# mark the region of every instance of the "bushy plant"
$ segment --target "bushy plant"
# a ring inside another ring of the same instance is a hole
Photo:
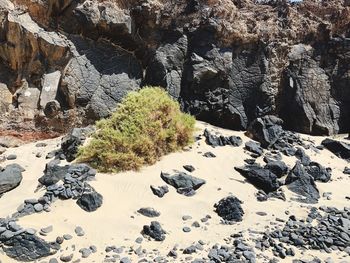
[[[192,142],[195,123],[195,119],[191,116],[180,111],[179,103],[175,101],[168,95],[166,91],[158,87],[146,87],[136,92],[131,92],[125,97],[111,117],[97,122],[97,130],[88,143],[79,149],[77,162],[86,162],[98,170],[104,172],[116,172],[128,170],[138,170],[141,166],[154,164],[163,155],[180,149]]]

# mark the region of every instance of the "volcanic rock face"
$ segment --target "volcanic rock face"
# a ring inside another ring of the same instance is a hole
[[[169,1],[134,0],[130,1],[93,0],[77,1],[68,0],[58,1],[1,0],[0,5],[0,109],[1,116],[0,129],[21,128],[32,129],[39,127],[52,130],[65,131],[74,125],[84,125],[109,115],[127,93],[144,85],[159,85],[168,90],[170,95],[181,102],[182,108],[198,118],[226,128],[246,129],[255,118],[271,114],[281,118],[287,128],[305,133],[320,134],[331,134],[350,130],[350,96],[348,87],[350,80],[350,43],[349,36],[350,8],[344,0],[329,1],[323,5],[311,0],[294,3],[286,1],[231,1],[227,0]]]

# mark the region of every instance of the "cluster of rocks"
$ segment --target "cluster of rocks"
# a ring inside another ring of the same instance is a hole
[[[317,202],[320,196],[315,181],[328,182],[331,178],[331,168],[327,168],[316,162],[313,162],[301,147],[308,148],[312,147],[316,150],[319,150],[311,144],[306,144],[297,136],[293,132],[285,131],[282,127],[283,121],[275,116],[264,116],[253,121],[247,130],[246,135],[259,142],[248,141],[245,145],[245,149],[251,152],[251,157],[256,158],[263,155],[263,147],[271,152],[265,153],[264,160],[267,164],[263,167],[255,163],[255,159],[247,159],[245,167],[236,167],[234,168],[260,191],[257,195],[258,201],[265,201],[269,196],[279,198],[285,200],[284,194],[278,191],[283,184],[287,185],[288,189],[300,196],[297,200],[308,203],[313,203]],[[289,168],[285,163],[281,161],[281,152],[286,155],[291,156],[295,156],[298,160],[293,168],[288,172]],[[278,180],[286,175],[285,181]]]
[[[233,235],[234,240],[232,246],[220,245],[215,245],[209,250],[208,257],[210,260],[210,262],[220,263],[223,262],[237,262],[256,263],[256,256],[253,248],[243,241],[240,234],[235,234],[237,235]],[[206,261],[201,261],[204,262]]]
[[[226,137],[221,135],[219,136],[214,135],[210,133],[208,129],[205,129],[204,131],[204,135],[206,139],[206,143],[214,147],[219,146],[224,146],[229,145],[237,147],[241,145],[242,143],[242,139],[238,136],[232,136]]]
[[[311,249],[324,251],[328,253],[334,250],[339,250],[344,252],[350,256],[350,208],[345,208],[342,210],[332,207],[320,207],[319,209],[312,207],[306,220],[297,220],[295,216],[290,216],[284,227],[273,231],[264,233],[263,237],[256,242],[256,248],[263,250],[272,248],[274,255],[282,258],[295,255],[294,249],[285,247],[283,244],[290,245],[303,249]],[[313,223],[315,219],[317,223]]]
[[[55,242],[49,243],[42,239],[37,236],[35,230],[30,228],[29,229],[25,229],[21,227],[16,223],[14,219],[0,219],[0,245],[7,256],[15,259],[21,262],[25,262],[32,261],[51,255],[55,253],[60,249],[60,245]]]
[[[67,199],[76,199],[79,206],[86,211],[91,212],[96,210],[102,205],[103,197],[98,193],[88,183],[88,181],[93,179],[96,173],[96,171],[86,164],[75,164],[60,166],[60,161],[56,159],[47,164],[43,176],[39,178],[39,183],[47,188],[43,196],[38,199],[33,199],[25,200],[24,204],[20,206],[14,216],[22,216],[31,214],[37,212],[50,211],[50,204],[58,199],[66,200]]]
[[[189,175],[183,172],[181,172],[171,176],[171,175],[162,172],[160,176],[163,180],[163,181],[172,186],[176,189],[177,192],[186,196],[192,196],[194,195],[196,190],[206,183],[205,179],[198,178],[191,175]]]
[[[158,221],[152,221],[150,225],[144,225],[141,233],[145,236],[149,237],[155,240],[156,241],[164,241],[166,232],[163,229]]]

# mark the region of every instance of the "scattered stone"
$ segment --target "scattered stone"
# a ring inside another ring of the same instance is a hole
[[[165,194],[169,192],[169,189],[167,185],[161,186],[157,188],[157,187],[151,185],[150,187],[154,195],[159,196],[157,197],[162,198]]]
[[[22,179],[22,174],[25,170],[20,165],[16,164],[10,164],[5,167],[2,170],[0,166],[0,195],[9,191],[10,191],[15,188],[21,183]]]
[[[263,154],[263,150],[260,146],[260,143],[252,141],[249,141],[245,143],[245,150],[249,151],[249,152],[253,153],[254,157],[258,157],[262,155]]]
[[[70,262],[73,258],[73,254],[69,254],[71,255],[62,255],[60,256],[60,260],[63,262]]]
[[[17,159],[17,155],[13,154],[11,154],[7,156],[7,160],[13,160]]]
[[[269,161],[264,167],[264,168],[269,170],[279,178],[280,178],[287,174],[288,170],[288,166],[282,161],[275,160],[273,161]]]
[[[77,203],[79,207],[88,212],[92,212],[97,210],[101,206],[103,202],[103,198],[101,194],[100,194],[95,191],[91,191],[93,192],[82,194],[76,203]]]
[[[91,252],[90,248],[83,248],[79,250],[79,254],[80,252],[82,256],[82,258],[87,258],[92,254],[92,250]]]
[[[285,181],[285,183],[290,191],[291,191],[299,195],[300,195],[299,201],[307,203],[317,203],[318,200],[320,196],[316,185],[312,176],[307,173],[301,163],[298,161],[294,167],[289,173]]]
[[[269,170],[264,168],[257,164],[253,164],[255,165],[246,165],[243,167],[235,167],[236,172],[237,171],[251,183],[256,187],[259,189],[263,190],[264,192],[269,193],[277,190],[280,186],[276,175]]]
[[[34,146],[37,147],[46,147],[47,145],[47,143],[41,142],[38,143]]]
[[[68,234],[64,234],[63,237],[65,240],[69,240],[73,238],[72,235]]]
[[[202,179],[181,172],[175,175],[171,176],[168,174],[162,172],[161,174],[161,178],[168,184],[181,191],[180,193],[184,193],[186,196],[186,193],[191,192],[191,190],[196,190],[206,183],[206,181]]]
[[[45,235],[53,231],[53,227],[51,224],[50,226],[43,228],[41,228],[40,232],[44,234]]]
[[[217,136],[213,135],[206,129],[205,128],[204,135],[206,139],[206,143],[214,147],[219,146],[224,146],[229,145],[237,147],[241,145],[242,144],[242,140],[240,137],[236,136],[231,136],[227,137],[223,136]]]
[[[322,165],[316,162],[310,162],[308,166],[305,167],[306,172],[311,175],[314,179],[316,181],[326,182],[330,181],[332,169],[323,167]]]
[[[345,174],[349,174],[350,176],[350,168],[346,167],[345,166],[343,173]]]
[[[144,216],[153,218],[154,217],[158,217],[160,216],[160,212],[159,212],[153,208],[148,207],[146,208],[140,208],[137,212]]]
[[[188,233],[186,232],[191,232],[191,228],[189,227],[183,227],[182,231],[183,229],[183,232]]]
[[[247,129],[246,135],[252,139],[258,141],[261,145],[262,147],[267,148],[271,146],[275,143],[277,142],[283,132],[283,130],[281,126],[283,125],[283,120],[279,119],[278,117],[271,115],[266,115],[266,116],[259,118],[256,119],[251,122]]]
[[[343,142],[327,138],[328,139],[323,140],[321,144],[327,149],[340,158],[350,161],[350,144]]]
[[[225,222],[238,222],[242,221],[244,213],[244,212],[241,206],[242,202],[237,198],[233,196],[229,196],[220,200],[217,204],[214,205],[215,211],[219,216],[225,220]]]
[[[195,171],[195,168],[191,165],[184,165],[183,167],[186,171],[191,172]]]
[[[34,235],[28,234],[23,231],[20,235],[15,235],[11,237],[5,241],[3,241],[4,247],[3,245],[3,250],[6,254],[8,256],[17,260],[21,262],[25,262],[32,261],[51,255],[57,252],[58,248],[53,246],[42,239]]]
[[[78,147],[83,144],[86,139],[86,137],[94,131],[94,128],[90,126],[83,128],[76,128],[72,129],[70,133],[65,136],[62,140],[61,147],[61,149],[67,160],[69,162],[73,161],[76,157],[76,155],[78,151]]]
[[[84,236],[85,234],[84,230],[79,226],[78,225],[75,229],[75,232],[77,236]]]
[[[211,152],[207,152],[202,155],[205,157],[210,158],[214,158],[217,156],[213,153]]]
[[[150,226],[146,225],[143,226],[143,229],[142,234],[150,237],[157,241],[164,241],[166,232],[163,230],[159,222],[155,221],[152,221]]]
[[[182,215],[182,220],[185,221],[192,219],[192,217],[188,215],[184,215],[183,217]]]
[[[301,163],[302,164],[306,166],[308,166],[309,165],[311,161],[310,158],[305,152],[302,148],[298,147],[294,155],[295,155],[295,157],[299,159]]]

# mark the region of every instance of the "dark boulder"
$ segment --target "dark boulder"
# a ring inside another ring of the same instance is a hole
[[[244,212],[241,206],[242,202],[237,198],[233,196],[229,196],[220,200],[217,204],[214,205],[215,211],[218,215],[226,221],[234,222],[238,222],[242,221],[244,213]]]
[[[48,243],[44,240],[34,235],[23,233],[23,234],[15,236],[9,239],[3,243],[3,249],[7,256],[11,257],[18,261],[23,262],[27,262],[36,260],[53,254],[57,252],[57,248]]]
[[[343,171],[344,174],[349,174],[350,176],[350,168],[346,167],[345,167]]]
[[[10,191],[15,188],[21,183],[22,179],[22,172],[26,170],[19,165],[17,164],[9,164],[4,168],[0,170],[0,195],[6,192]]]
[[[252,141],[249,141],[245,143],[245,149],[250,152],[257,156],[257,157],[262,155],[263,154],[263,150],[260,146],[260,143]]]
[[[261,146],[265,148],[267,148],[275,143],[280,137],[283,132],[282,125],[283,125],[283,121],[277,117],[272,115],[269,115],[253,120],[247,129],[246,135],[252,139],[257,141],[260,142]]]
[[[155,221],[152,221],[150,225],[151,226],[145,225],[144,224],[143,229],[142,234],[150,237],[157,241],[164,241],[166,232],[163,230],[159,222]]]
[[[169,189],[167,185],[161,186],[157,188],[157,187],[151,185],[150,187],[154,195],[159,196],[157,197],[162,198],[165,194],[169,192]]]
[[[322,141],[322,145],[327,149],[340,158],[350,161],[350,144],[343,142],[327,138],[328,139],[326,139]]]
[[[44,175],[37,180],[43,185],[48,186],[55,184],[64,178],[64,177],[67,173],[70,165],[60,166],[60,162],[58,159],[55,159],[47,163],[44,171]]]
[[[92,212],[95,211],[102,205],[103,201],[103,196],[95,191],[91,191],[93,192],[82,194],[80,198],[78,199],[76,203],[77,203],[79,207],[88,212]]]
[[[62,139],[61,146],[62,151],[65,156],[67,161],[69,162],[73,161],[76,157],[78,151],[78,147],[83,144],[87,136],[95,130],[91,127],[86,127],[84,128],[75,128],[73,129]]]
[[[195,171],[195,168],[191,165],[184,165],[183,167],[186,171],[191,172]]]
[[[302,148],[298,147],[295,153],[295,157],[299,159],[302,164],[307,166],[308,165],[310,164],[311,160],[310,158],[305,152]]]
[[[196,190],[206,183],[206,181],[202,179],[181,172],[175,175],[171,176],[168,174],[162,172],[161,174],[161,178],[168,184],[172,186],[178,190],[181,189],[191,189]]]
[[[323,167],[322,165],[316,162],[312,162],[307,166],[305,168],[306,172],[311,175],[314,179],[316,181],[327,182],[331,179],[331,175],[332,169]]]
[[[242,143],[242,139],[238,136],[231,136],[227,137],[223,136],[222,135],[218,136],[212,134],[206,129],[205,128],[204,135],[206,139],[206,143],[214,147],[219,146],[224,146],[229,145],[237,147],[241,145]]]
[[[277,190],[280,186],[277,177],[274,173],[269,170],[264,168],[259,165],[255,164],[251,165],[246,165],[243,167],[235,167],[236,172],[237,171],[244,177],[252,184],[259,189],[260,189],[267,193]]]
[[[288,166],[282,161],[274,160],[273,161],[269,161],[265,166],[264,168],[269,170],[273,173],[279,178],[280,178],[287,174],[288,170]]]
[[[305,168],[303,166],[300,162],[297,162],[295,166],[293,168],[289,173],[285,181],[285,183],[290,191],[291,191],[301,196],[298,200],[307,203],[317,203],[317,202],[320,197],[319,192],[312,176],[306,172]]]

